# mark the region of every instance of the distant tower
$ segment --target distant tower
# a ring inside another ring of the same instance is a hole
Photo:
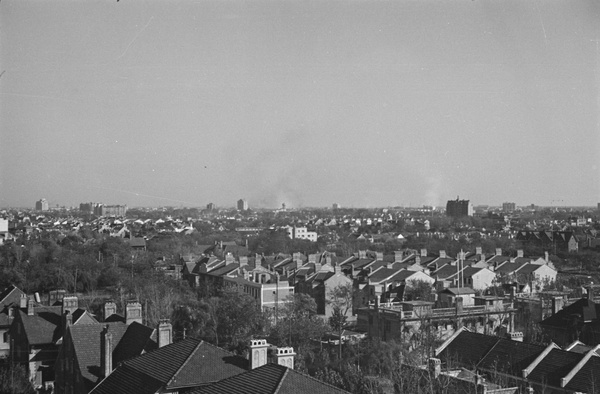
[[[337,210],[341,208],[341,206],[337,203],[333,203],[332,208],[333,210]]]
[[[282,208],[281,208],[284,212],[286,209],[286,204],[284,203],[282,203]]]
[[[206,209],[209,211],[213,211],[215,208],[214,203],[209,203],[208,205],[207,203]]]
[[[504,202],[502,205],[502,210],[505,212],[514,212],[516,209],[516,204],[513,202]]]
[[[446,208],[446,215],[452,217],[456,217],[473,216],[473,205],[467,200],[460,200],[457,196],[457,200],[448,200]]]
[[[242,199],[241,199],[237,201],[237,209],[243,211],[248,210],[248,203],[246,200]]]
[[[49,205],[46,199],[44,198],[40,199],[42,200],[37,201],[35,205],[35,209],[39,211],[46,211],[49,209]]]

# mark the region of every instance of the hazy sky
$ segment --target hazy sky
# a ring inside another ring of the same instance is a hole
[[[304,206],[329,206],[335,201],[343,206],[440,205],[458,196],[476,204],[485,204],[596,205],[600,200],[600,4],[597,0],[335,1],[143,1],[139,0],[65,1],[1,0],[0,5],[0,137],[0,206],[34,206],[34,201],[45,197],[51,205],[74,205],[87,201],[134,206],[178,205],[203,206],[211,201],[220,206],[233,206],[237,199],[246,197],[251,207]]]

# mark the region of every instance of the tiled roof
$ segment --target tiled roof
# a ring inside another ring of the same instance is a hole
[[[160,389],[174,390],[185,387],[194,387],[217,381],[247,371],[247,360],[205,342],[191,338],[152,351],[124,362],[95,388],[93,393],[117,394],[122,393],[154,393]],[[129,385],[130,381],[143,382],[138,386]]]
[[[527,377],[529,380],[558,387],[560,387],[560,379],[568,374],[582,358],[582,354],[570,352],[559,349],[552,349],[531,372]]]
[[[368,278],[369,282],[378,283],[387,279],[388,279],[393,276],[398,272],[398,270],[386,268],[387,267],[382,267],[376,271],[371,274]]]
[[[564,388],[577,392],[593,392],[589,389],[594,388],[597,390],[600,388],[600,357],[593,356],[589,359],[567,384]]]
[[[100,339],[102,330],[105,328],[106,324],[92,324],[88,325],[74,325],[69,327],[68,334],[72,341],[79,369],[87,387],[91,389],[101,375],[100,366],[101,343]],[[126,324],[120,323],[113,323],[109,325],[109,331],[113,336],[113,344],[118,344],[127,328]],[[113,356],[113,365],[116,364]]]
[[[475,367],[480,361],[496,344],[501,338],[467,331],[463,331],[439,353],[439,357],[448,367],[452,368],[458,365],[468,367]]]
[[[526,264],[528,263],[523,262],[521,263],[517,262],[513,263],[511,262],[507,262],[497,267],[495,270],[496,273],[512,273],[518,270]]]
[[[61,316],[43,310],[40,314],[31,315],[31,316],[19,311],[20,316],[27,339],[30,345],[50,344],[57,340],[61,335]]]
[[[113,353],[113,365],[139,355],[143,352],[147,352],[157,348],[156,339],[156,334],[154,329],[137,322],[133,322],[127,326],[122,338],[119,342],[113,339],[115,345]]]
[[[525,343],[508,339],[500,338],[488,353],[484,357],[477,366],[479,368],[518,375],[534,361],[536,357],[544,351],[545,346]]]
[[[346,391],[319,381],[309,376],[283,366],[275,364],[267,364],[252,370],[192,391],[189,394],[301,394],[305,393],[318,394],[335,394],[348,393]]]
[[[455,265],[445,265],[434,272],[431,276],[435,278],[442,279],[446,279],[451,277],[457,274],[457,266]]]
[[[20,300],[21,294],[25,294],[19,289],[13,285],[9,285],[0,295],[0,311],[6,306],[13,304],[19,304]]]

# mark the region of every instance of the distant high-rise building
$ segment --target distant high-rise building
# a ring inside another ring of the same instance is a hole
[[[40,199],[42,200],[37,201],[35,205],[35,209],[39,211],[45,211],[49,210],[49,205],[46,199],[44,198]]]
[[[211,211],[212,211],[216,208],[215,207],[214,203],[210,203],[206,205],[206,210]]]
[[[90,203],[80,203],[79,208],[79,210],[83,213],[87,213],[92,214],[94,211],[94,203],[92,202],[88,202]]]
[[[243,211],[248,210],[248,203],[246,200],[242,199],[241,199],[237,201],[237,209]]]
[[[516,209],[516,204],[513,202],[504,202],[502,205],[502,210],[505,212],[514,212]]]
[[[337,203],[333,203],[332,208],[334,210],[340,209],[342,207]]]
[[[473,216],[473,205],[467,200],[460,200],[457,196],[457,200],[448,200],[446,208],[446,215],[452,217],[456,217]]]
[[[94,215],[101,216],[126,216],[127,209],[127,205],[114,205],[94,204]]]

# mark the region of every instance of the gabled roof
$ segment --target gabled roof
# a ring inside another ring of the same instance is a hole
[[[191,391],[190,394],[299,394],[303,393],[322,394],[329,394],[348,393],[346,391],[330,385],[309,376],[283,366],[275,364],[267,364],[252,370]]]
[[[443,266],[434,272],[430,275],[434,278],[441,279],[446,279],[451,277],[457,274],[457,266],[448,264]]]
[[[541,345],[525,343],[503,338],[500,338],[496,343],[478,364],[476,368],[479,368],[517,375],[521,374],[523,369],[527,368],[535,359],[538,355],[542,353],[546,347]]]
[[[512,273],[517,272],[525,265],[528,263],[524,262],[505,262],[504,264],[500,265],[496,268],[494,272],[498,274],[499,273],[504,273],[508,274]]]
[[[100,365],[101,351],[100,352],[101,344],[100,338],[102,330],[106,327],[106,324],[96,324],[92,325],[75,325],[68,328],[68,335],[71,339],[78,366],[85,383],[89,391],[101,375]],[[111,323],[109,326],[109,331],[113,336],[113,343],[119,343],[123,335],[127,329],[126,325],[122,323]],[[116,364],[113,352],[113,365]]]
[[[581,354],[565,351],[561,349],[552,349],[527,376],[528,380],[539,382],[557,387],[561,386],[560,382],[561,378],[567,375],[577,364],[581,359],[583,355]]]
[[[194,387],[217,381],[244,372],[247,366],[247,360],[205,342],[193,338],[189,338],[182,341],[168,345],[124,362],[120,365],[91,392],[96,393],[116,394],[121,393],[154,393],[160,390],[175,390],[186,387]],[[131,385],[133,381],[137,385]]]
[[[381,267],[368,276],[368,279],[370,283],[379,283],[385,280],[389,279],[397,273],[398,273],[398,270],[384,267]]]
[[[457,288],[459,287],[456,287],[452,288],[447,288],[439,292],[439,293],[448,294],[458,295],[465,294],[476,294],[475,290],[471,288],[467,287],[463,287]]]
[[[459,365],[470,367],[475,367],[483,358],[496,344],[500,338],[498,337],[475,333],[462,329],[453,339],[452,337],[443,344],[436,352],[437,355],[448,367],[453,368]]]
[[[13,285],[10,285],[0,293],[0,312],[5,307],[14,304],[18,305],[20,301],[21,295],[25,293]]]

